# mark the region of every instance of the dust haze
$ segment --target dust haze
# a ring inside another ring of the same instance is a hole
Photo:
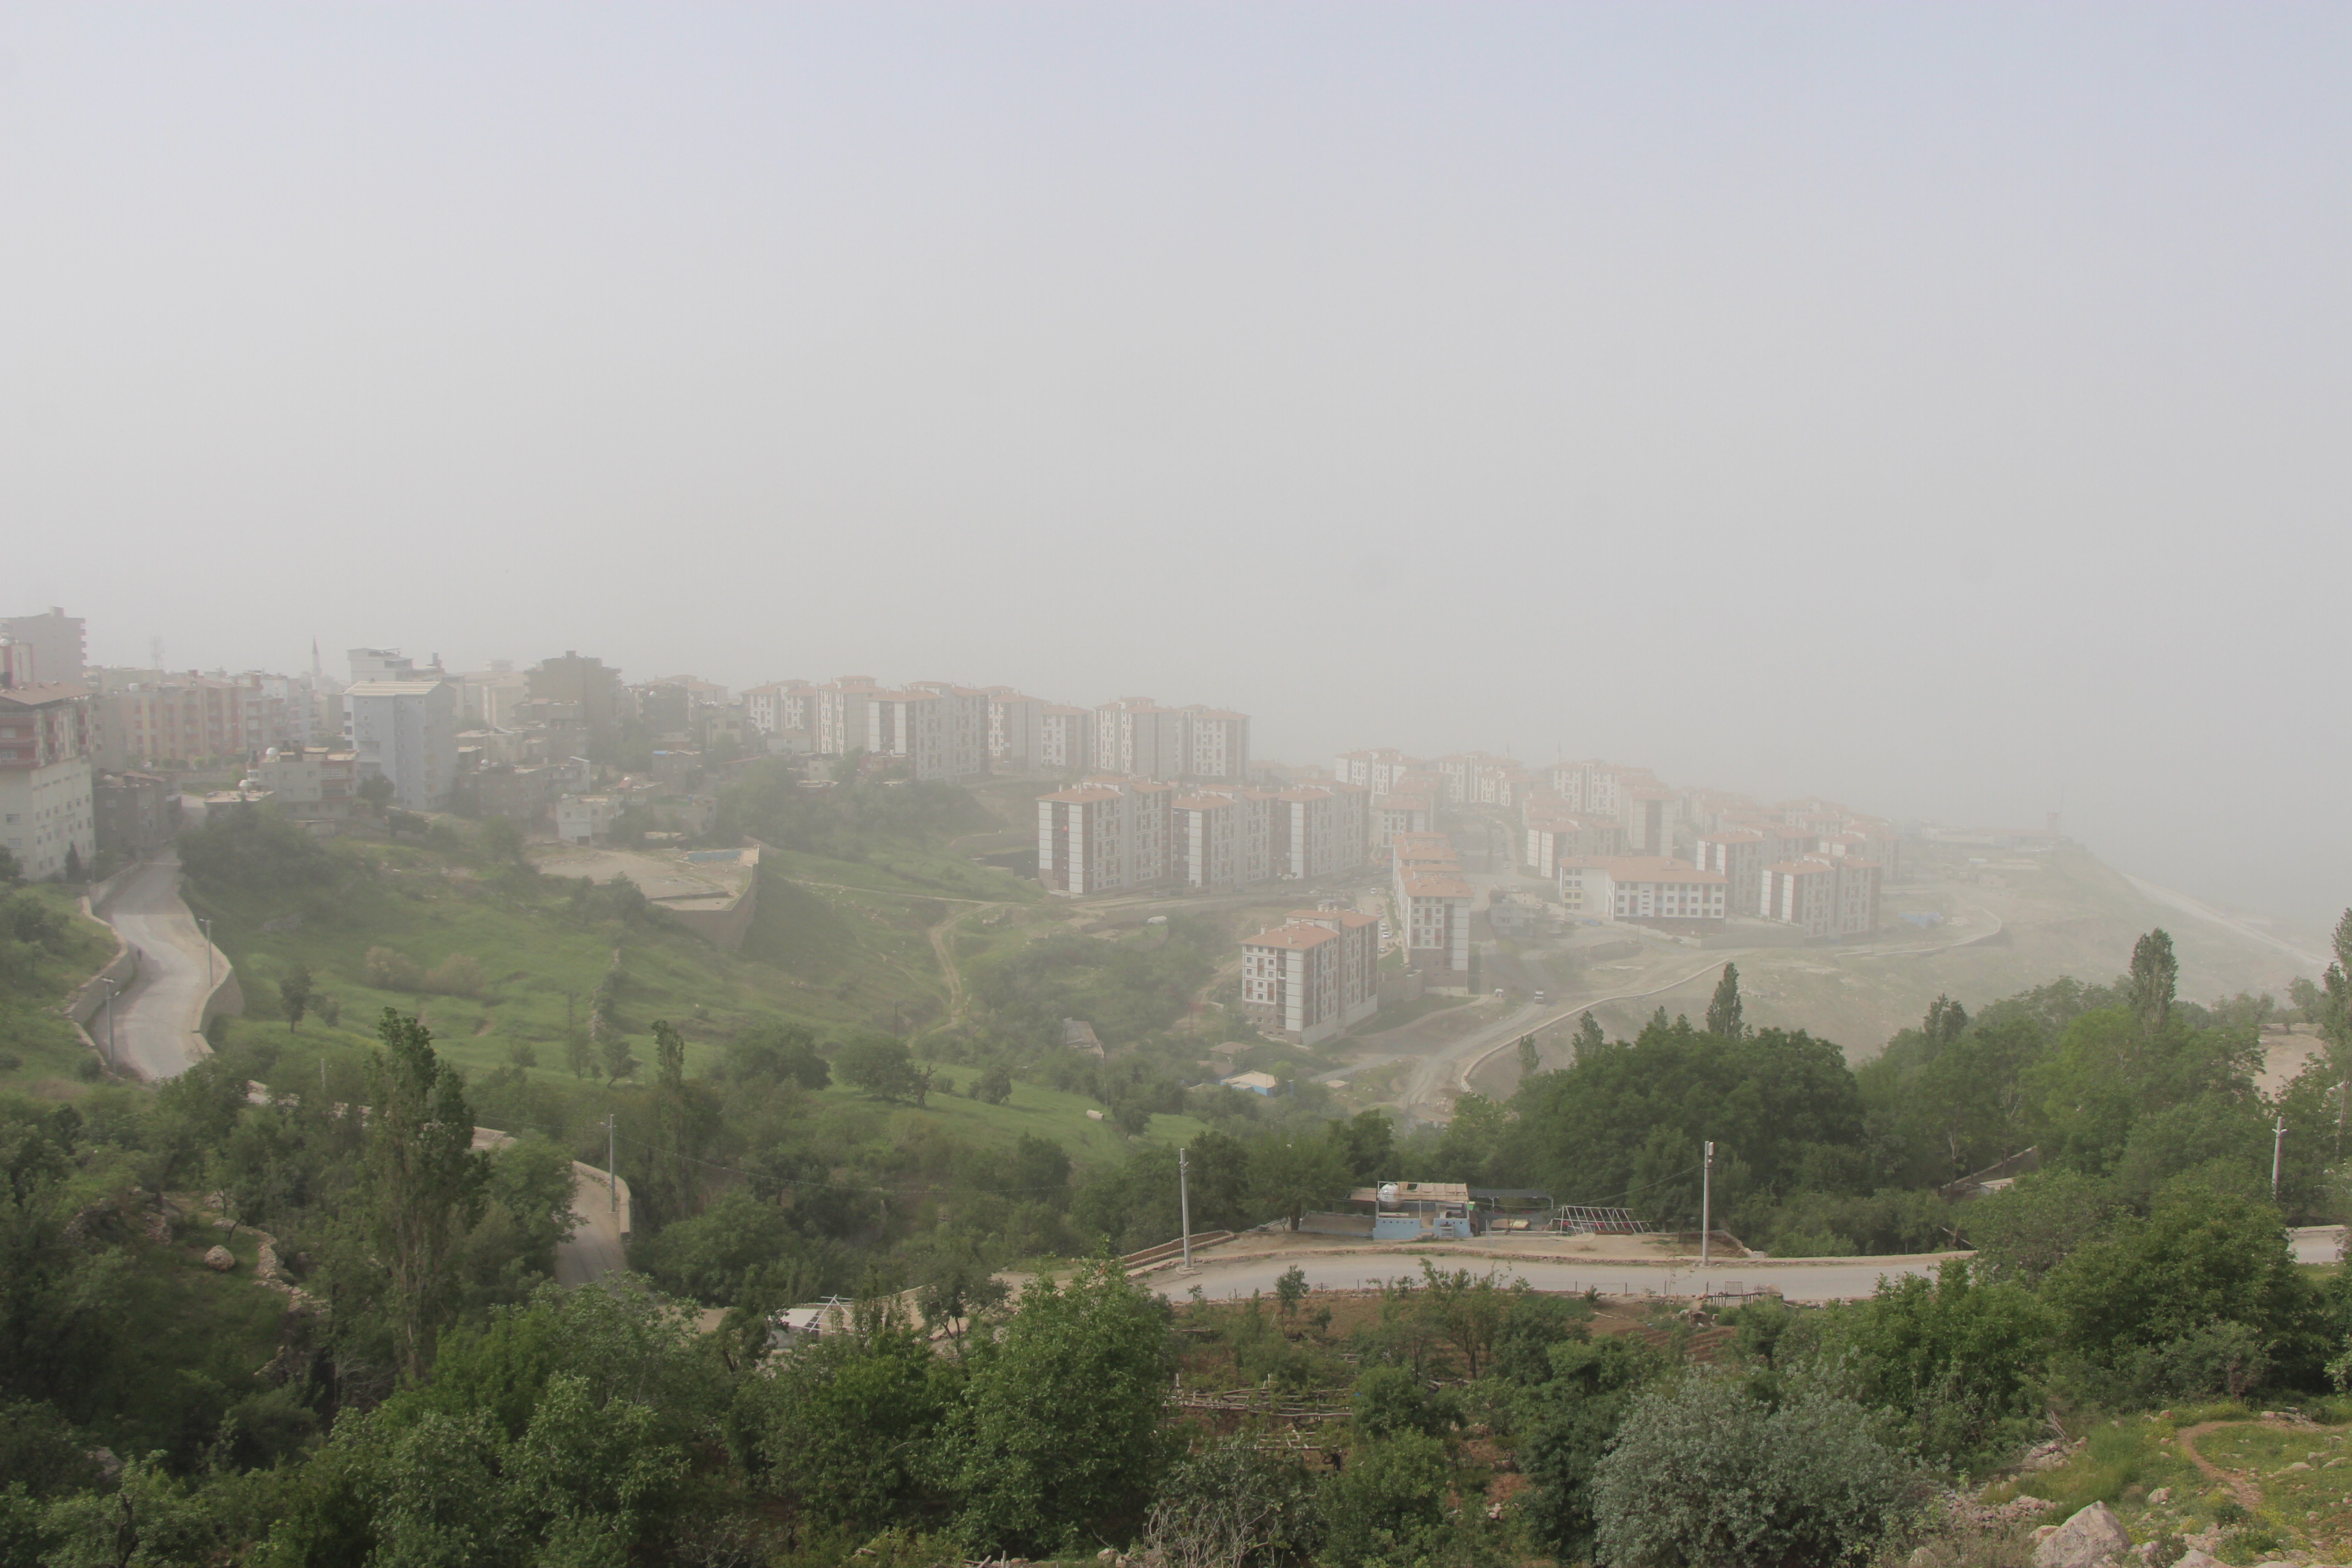
[[[0,9],[0,613],[85,616],[94,664],[291,670],[362,645],[466,668],[593,652],[635,681],[688,671],[730,687],[850,673],[1009,687],[1081,707],[1139,693],[1252,714],[1254,755],[1307,764],[1355,746],[1610,759],[1769,799],[1815,793],[1890,817],[2065,830],[2124,870],[2313,930],[2345,903],[2344,683],[2352,16],[2340,7],[229,7]]]

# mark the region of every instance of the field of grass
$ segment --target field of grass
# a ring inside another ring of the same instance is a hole
[[[110,929],[79,914],[77,900],[59,886],[45,884],[21,888],[9,896],[53,915],[65,928],[64,951],[53,952],[33,944],[10,943],[11,963],[0,968],[0,1088],[55,1098],[71,1097],[86,1085],[79,1074],[92,1058],[69,1022],[54,1010],[111,959],[116,946]]]
[[[979,1069],[962,1067],[940,1067],[932,1092],[923,1109],[894,1108],[890,1112],[892,1136],[931,1129],[976,1147],[1008,1146],[1025,1133],[1056,1142],[1079,1163],[1121,1160],[1133,1142],[1108,1122],[1091,1120],[1086,1112],[1103,1110],[1099,1103],[1083,1096],[1016,1081],[1010,1100],[995,1107],[962,1096]],[[1142,1140],[1159,1143],[1182,1143],[1206,1130],[1206,1124],[1184,1114],[1154,1114]],[[827,1101],[873,1103],[861,1093],[837,1084],[822,1092]]]

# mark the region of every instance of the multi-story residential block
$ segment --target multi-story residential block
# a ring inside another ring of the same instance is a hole
[[[987,758],[991,766],[1012,773],[1043,771],[1044,716],[1048,704],[1003,687],[987,689]]]
[[[623,702],[619,668],[606,667],[599,658],[580,656],[575,650],[569,650],[560,658],[547,658],[527,673],[529,696],[534,700],[575,705],[576,721],[585,731],[585,744],[599,748],[610,745],[617,734]]]
[[[151,681],[133,680],[108,691],[96,701],[97,763],[106,771],[120,772],[136,765],[147,768],[183,768],[207,762],[245,758],[250,754],[247,703],[253,691],[236,682],[188,672]]]
[[[1628,853],[1638,856],[1670,857],[1675,852],[1680,824],[1681,800],[1675,793],[1652,784],[1620,787],[1618,819],[1624,831]]]
[[[1208,891],[1244,886],[1247,879],[1246,807],[1240,801],[1223,795],[1186,795],[1172,802],[1171,832],[1177,879],[1187,886]]]
[[[1190,780],[1242,783],[1249,777],[1249,717],[1236,712],[1194,705],[1182,710],[1185,725],[1185,776]]]
[[[67,616],[60,607],[53,607],[44,615],[0,618],[0,641],[16,644],[29,650],[30,668],[12,676],[9,685],[83,683],[86,671],[86,621],[81,617]]]
[[[1155,885],[1176,875],[1174,804],[1178,788],[1161,781],[1096,773],[1075,788],[1042,795],[1038,800],[1038,876],[1048,891],[1076,896]]]
[[[318,747],[268,750],[250,773],[260,788],[270,791],[277,806],[299,819],[340,819],[353,816],[357,806],[357,785],[361,777],[357,754],[351,751]]]
[[[1402,782],[1389,794],[1374,795],[1370,811],[1370,847],[1375,855],[1387,849],[1395,834],[1424,834],[1435,832],[1440,789],[1425,784],[1409,788]]]
[[[97,855],[91,750],[93,717],[89,689],[79,682],[42,682],[0,691],[0,843],[12,854],[26,879],[86,876]]]
[[[93,784],[94,842],[100,854],[129,860],[169,845],[180,827],[181,798],[175,784],[161,775],[133,772],[98,774]]]
[[[1378,919],[1351,910],[1294,911],[1284,925],[1243,940],[1242,997],[1244,1015],[1260,1031],[1298,1045],[1315,1045],[1377,1012]]]
[[[1039,714],[1038,765],[1041,771],[1057,773],[1089,766],[1095,752],[1093,711],[1066,705],[1046,705]]]
[[[1428,988],[1457,994],[1469,986],[1471,957],[1470,926],[1475,895],[1472,886],[1461,874],[1457,854],[1447,837],[1435,833],[1398,833],[1391,837],[1391,906],[1395,916],[1394,930],[1410,967],[1422,972]]]
[[[1568,913],[1588,919],[1684,926],[1693,922],[1720,923],[1726,917],[1727,877],[1665,857],[1628,856],[1563,861],[1558,873],[1561,903]]]
[[[1335,777],[1368,789],[1377,797],[1396,792],[1399,783],[1408,775],[1423,770],[1424,764],[1394,749],[1381,748],[1353,751],[1339,755],[1333,770]]]
[[[438,679],[404,681],[377,681],[354,685],[343,694],[351,718],[351,737],[360,781],[381,775],[392,782],[394,804],[414,812],[444,812],[451,803],[457,771],[455,687]]]
[[[1760,908],[1762,869],[1766,864],[1782,858],[1775,841],[1755,829],[1731,827],[1701,834],[1695,838],[1695,863],[1701,868],[1725,876],[1727,908],[1733,912],[1750,915]]]
[[[1529,816],[1525,829],[1524,864],[1546,879],[1556,878],[1559,865],[1567,859],[1612,857],[1625,853],[1623,830],[1615,823],[1573,815]]]
[[[38,684],[37,649],[31,643],[0,637],[0,689]]]
[[[1370,792],[1361,785],[1337,782],[1276,792],[1274,799],[1272,851],[1277,876],[1299,879],[1312,879],[1350,869],[1364,864],[1370,846]]]
[[[1782,862],[1764,868],[1759,913],[1765,919],[1797,927],[1808,936],[1832,939],[1869,935],[1877,926],[1879,866],[1861,859],[1822,855]]]
[[[941,728],[945,772],[937,776],[952,779],[977,779],[988,773],[991,700],[987,691],[946,682],[917,681],[912,689],[932,693],[939,699],[939,723]]]
[[[1443,783],[1448,805],[1512,806],[1528,791],[1544,782],[1514,760],[1481,752],[1474,752],[1439,758],[1433,766]]]

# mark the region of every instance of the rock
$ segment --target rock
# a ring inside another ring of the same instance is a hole
[[[2200,1550],[2192,1547],[2187,1550],[2182,1556],[2176,1560],[2171,1568],[2223,1568],[2219,1560]]]
[[[1118,1555],[1114,1548],[1104,1548],[1097,1552],[1097,1562],[1109,1563],[1114,1561]]]
[[[2092,1568],[2107,1557],[2128,1551],[2132,1542],[2112,1510],[2103,1503],[2095,1503],[2081,1510],[2036,1544],[2032,1559],[2034,1568]]]
[[[2295,1461],[2283,1468],[2287,1472],[2307,1471],[2313,1468],[2311,1465],[2303,1461]]]
[[[2159,1487],[2149,1494],[2147,1500],[2150,1506],[2162,1506],[2169,1502],[2172,1493],[2168,1487]]]
[[[226,1247],[215,1245],[205,1253],[204,1259],[205,1266],[217,1271],[226,1272],[235,1269],[237,1261],[234,1254]]]
[[[2056,1533],[2060,1527],[2056,1525],[2044,1525],[2036,1528],[2031,1532],[2030,1540],[2037,1546]]]

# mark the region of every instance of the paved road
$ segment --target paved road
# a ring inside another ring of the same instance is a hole
[[[629,1213],[630,1197],[626,1182],[619,1184],[617,1215],[614,1210],[604,1171],[575,1162],[573,1213],[578,1223],[572,1237],[558,1248],[555,1270],[557,1283],[568,1287],[590,1283],[609,1274],[626,1270],[627,1263],[621,1231]]]
[[[180,865],[176,855],[168,853],[136,868],[117,889],[100,914],[141,954],[137,979],[113,1005],[113,1034],[121,1066],[148,1079],[176,1077],[208,1051],[200,1034],[202,1006],[208,993],[207,943],[179,894]],[[215,950],[209,950],[212,979],[227,973],[227,960]],[[90,1031],[103,1047],[107,1026],[103,1008],[92,1020]]]
[[[1535,1289],[1564,1293],[1595,1289],[1607,1295],[1693,1296],[1743,1287],[1749,1290],[1774,1287],[1789,1300],[1817,1301],[1868,1297],[1883,1279],[1934,1274],[1940,1258],[1825,1259],[1807,1262],[1740,1259],[1717,1263],[1702,1272],[1694,1260],[1655,1263],[1602,1258],[1573,1262],[1524,1262],[1496,1255],[1465,1252],[1449,1262],[1441,1249],[1429,1250],[1439,1266],[1500,1268],[1505,1278],[1522,1278]],[[1147,1276],[1153,1290],[1171,1299],[1182,1298],[1197,1284],[1211,1299],[1273,1292],[1278,1278],[1294,1265],[1303,1268],[1312,1288],[1350,1289],[1419,1273],[1419,1257],[1400,1252],[1252,1257],[1217,1264],[1210,1254],[1196,1275],[1171,1269]],[[2332,1226],[2292,1232],[2296,1257],[2305,1263],[2334,1262],[2338,1256],[2342,1229]]]

